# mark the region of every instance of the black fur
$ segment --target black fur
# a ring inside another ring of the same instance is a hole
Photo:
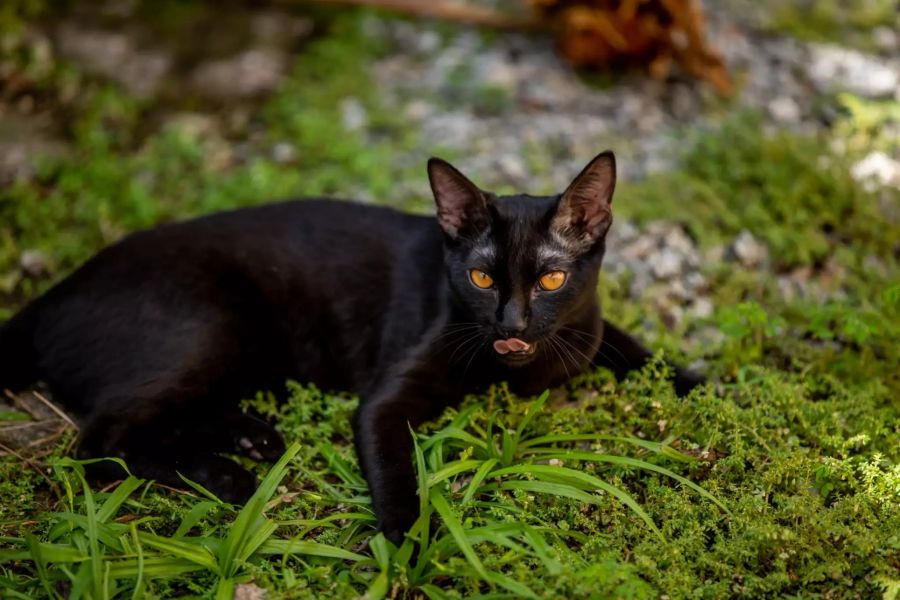
[[[287,378],[360,393],[361,405],[354,419],[355,442],[382,530],[397,542],[418,514],[408,423],[415,427],[471,392],[503,379],[523,394],[537,393],[595,365],[607,366],[619,376],[644,364],[651,354],[634,339],[601,319],[596,290],[615,181],[613,154],[605,152],[592,162],[563,195],[497,197],[478,188],[447,163],[434,159],[428,164],[439,219],[339,201],[303,200],[233,211],[137,233],[104,250],[0,328],[0,387],[20,388],[41,379],[81,423],[80,457],[120,456],[136,474],[180,486],[177,471],[231,501],[244,501],[256,487],[252,474],[218,453],[236,452],[270,460],[283,452],[283,440],[269,424],[240,412],[237,402],[261,389],[282,389]],[[536,283],[550,269],[567,272],[566,283],[556,291],[543,291]],[[497,353],[492,343],[506,338],[524,340],[534,352]],[[683,394],[702,380],[687,371],[676,371],[676,390]],[[472,268],[490,273],[495,286],[480,290],[469,279]],[[102,463],[95,473],[108,479],[122,475],[115,463]]]

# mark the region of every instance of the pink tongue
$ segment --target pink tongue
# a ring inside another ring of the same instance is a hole
[[[495,351],[500,354],[506,354],[510,352],[514,352],[524,350],[528,348],[529,344],[517,338],[508,338],[510,339],[502,340],[498,339],[493,344]]]

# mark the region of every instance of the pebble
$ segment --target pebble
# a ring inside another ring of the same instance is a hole
[[[295,146],[289,142],[283,141],[275,144],[273,147],[271,152],[272,160],[282,165],[292,163],[297,159],[297,151]]]
[[[736,238],[731,247],[731,254],[744,266],[750,268],[759,267],[768,260],[768,250],[766,246],[760,242],[748,231],[744,230]]]
[[[714,309],[713,303],[707,298],[703,297],[699,297],[690,305],[690,313],[695,317],[699,319],[705,319],[710,317],[713,315]]]
[[[839,91],[846,90],[868,98],[887,97],[896,95],[900,86],[900,75],[897,67],[884,59],[847,48],[828,44],[812,44],[808,70],[809,76],[820,88],[830,91]]]
[[[273,91],[285,73],[288,62],[285,54],[274,49],[252,48],[232,56],[203,63],[196,68],[190,77],[191,86],[197,93],[209,98],[224,99],[241,99],[257,97]]]
[[[20,256],[19,264],[22,271],[26,274],[32,277],[40,277],[48,272],[48,266],[47,259],[42,251],[34,249],[30,249],[22,252]]]
[[[653,274],[659,279],[668,279],[673,277],[681,272],[682,264],[682,257],[672,248],[668,247],[664,247],[654,258],[652,265]]]
[[[124,86],[131,94],[140,98],[147,98],[156,94],[171,70],[173,61],[171,54],[160,48],[145,49],[137,47],[131,37],[123,33],[77,27],[66,24],[59,29],[57,37],[60,51],[62,55],[79,64],[86,72],[108,78]]]
[[[360,100],[354,97],[346,97],[340,103],[340,107],[342,122],[345,129],[349,131],[356,131],[364,129],[368,123],[368,115],[366,109]]]
[[[800,107],[796,100],[789,96],[778,96],[771,101],[768,105],[768,111],[772,118],[781,123],[789,124],[798,122],[802,115]]]
[[[850,172],[853,179],[860,183],[869,190],[876,188],[878,184],[886,186],[892,185],[900,186],[900,163],[881,151],[873,151],[858,162],[853,165]]]

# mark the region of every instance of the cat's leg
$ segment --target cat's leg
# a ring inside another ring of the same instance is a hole
[[[123,421],[119,415],[99,415],[88,421],[82,430],[77,455],[80,459],[109,457],[122,459],[132,474],[183,490],[187,487],[181,476],[199,484],[226,502],[243,503],[253,494],[257,484],[256,476],[235,462],[215,453],[222,450],[208,434],[211,429],[211,421],[201,422],[190,416],[174,413],[156,415],[151,419]],[[87,474],[93,479],[108,481],[124,478],[125,472],[115,461],[101,461],[88,465]],[[219,426],[224,427],[225,421],[217,421]]]
[[[654,355],[636,339],[604,319],[603,324],[603,338],[594,363],[607,368],[613,371],[617,379],[623,379],[631,370],[640,370]],[[674,373],[673,381],[676,392],[680,397],[687,394],[695,387],[706,382],[704,377],[690,370],[677,365],[672,365]]]
[[[402,378],[387,382],[367,398],[363,398],[362,403],[354,417],[354,441],[362,469],[368,483],[379,528],[395,545],[401,543],[406,532],[419,516],[419,500],[416,493],[416,479],[412,461],[413,447],[410,427],[414,428],[439,414],[441,409],[450,402],[447,387],[439,385],[439,378],[417,380]]]

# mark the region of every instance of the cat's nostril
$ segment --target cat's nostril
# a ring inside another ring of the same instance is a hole
[[[526,322],[518,322],[508,325],[501,324],[497,326],[497,331],[501,337],[507,338],[518,337],[526,330],[527,326]]]

